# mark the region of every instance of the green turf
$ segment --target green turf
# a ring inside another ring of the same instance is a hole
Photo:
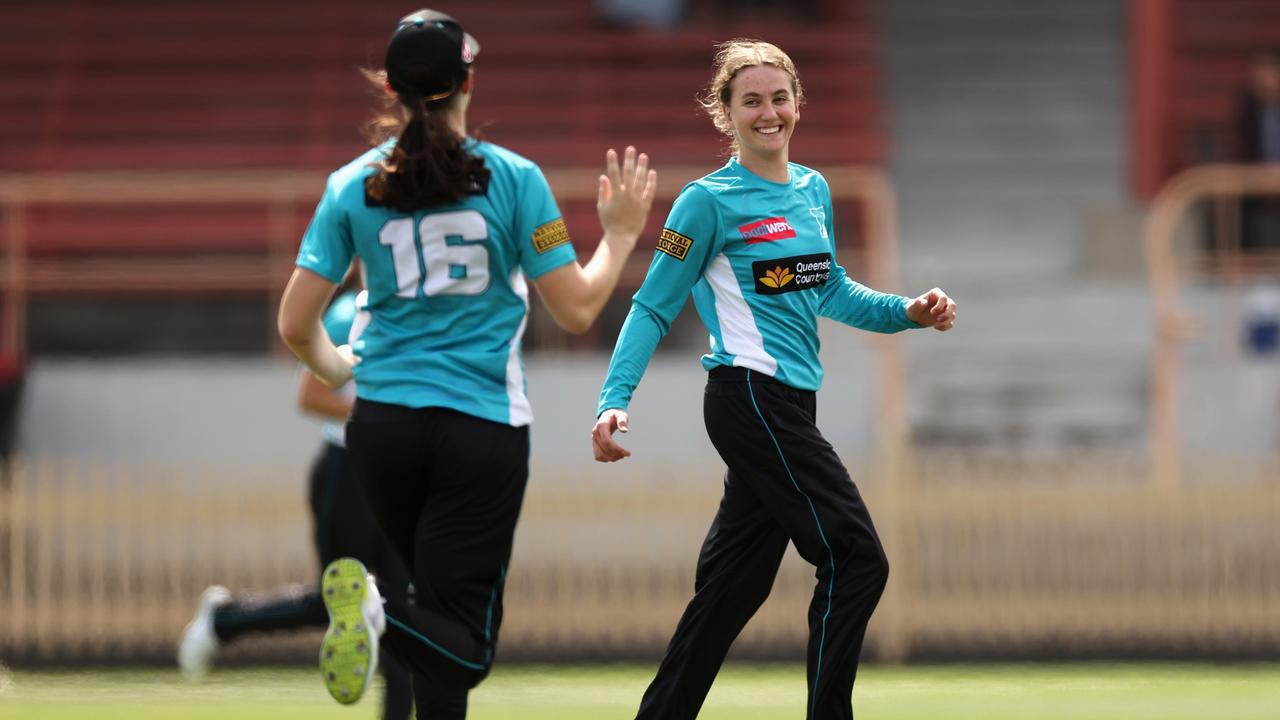
[[[859,720],[1208,720],[1272,719],[1280,716],[1280,665],[1080,665],[1041,666],[867,667],[860,674],[854,709]],[[356,707],[340,707],[329,698],[315,670],[216,670],[204,683],[188,684],[174,670],[33,672],[0,670],[0,719],[51,720],[91,717],[97,720],[273,720],[377,717],[379,685]],[[472,720],[621,720],[632,717],[652,667],[530,667],[502,666],[471,696]],[[706,720],[753,720],[803,717],[805,694],[802,666],[735,666],[722,672],[700,717]]]

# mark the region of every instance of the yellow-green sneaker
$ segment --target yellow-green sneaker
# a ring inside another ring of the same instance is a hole
[[[324,569],[321,585],[322,596],[330,619],[320,652],[320,665],[325,685],[332,697],[341,704],[352,704],[361,698],[376,669],[379,639],[385,628],[385,616],[379,591],[364,565],[354,558],[339,558]]]

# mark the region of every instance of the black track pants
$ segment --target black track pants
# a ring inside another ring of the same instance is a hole
[[[681,618],[657,674],[643,697],[638,718],[676,720],[696,717],[731,644],[769,594],[788,541],[793,542],[801,556],[816,568],[816,586],[808,614],[809,636],[807,658],[809,697],[806,717],[815,720],[852,719],[851,693],[866,628],[887,581],[888,563],[864,502],[836,453],[815,427],[816,394],[791,388],[757,372],[739,368],[717,368],[711,371],[704,399],[704,417],[709,436],[728,468],[724,481],[724,496],[699,554],[694,595]]]
[[[465,715],[466,693],[489,673],[502,618],[503,587],[528,474],[529,440],[528,427],[514,428],[443,408],[416,409],[358,400],[346,433],[353,466],[378,523],[411,571],[416,601],[410,604],[387,599],[387,630],[381,643],[398,659],[420,675],[414,682],[419,719],[459,718]]]
[[[375,573],[388,595],[403,598],[408,585],[407,572],[374,521],[365,499],[352,474],[345,448],[326,442],[311,468],[309,498],[314,527],[314,542],[321,569],[334,559],[345,556],[356,557]],[[243,594],[214,613],[214,631],[225,644],[248,634],[326,626],[328,615],[316,585],[296,585],[263,594]],[[386,681],[382,720],[409,720],[413,704],[413,693],[408,671],[383,652],[379,667]]]

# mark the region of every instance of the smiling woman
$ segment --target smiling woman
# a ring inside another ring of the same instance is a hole
[[[716,74],[700,102],[718,130],[730,138],[733,152],[746,167],[760,166],[757,160],[764,160],[781,152],[785,163],[786,151],[804,100],[804,93],[794,64],[786,53],[772,44],[749,40],[735,40],[722,45],[716,59]]]
[[[709,371],[703,415],[710,439],[727,466],[722,502],[699,556],[695,591],[655,678],[643,696],[638,718],[695,718],[731,644],[768,595],[788,543],[794,543],[802,557],[816,567],[818,580],[810,613],[808,653],[808,718],[852,718],[851,692],[865,629],[887,580],[888,562],[863,500],[839,457],[815,426],[816,394],[824,374],[818,360],[817,318],[823,315],[860,329],[887,334],[921,326],[946,331],[955,323],[955,304],[937,287],[915,298],[876,292],[852,280],[836,260],[831,192],[822,174],[789,161],[789,145],[804,97],[794,64],[779,47],[755,40],[734,40],[720,46],[712,82],[701,101],[717,128],[731,139],[733,155],[724,167],[685,186],[666,221],[653,263],[622,329],[599,401],[592,448],[597,461],[615,462],[631,455],[612,436],[628,429],[627,407],[649,360],[690,293],[711,339],[701,364]]]

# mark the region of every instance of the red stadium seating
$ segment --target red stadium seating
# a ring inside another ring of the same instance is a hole
[[[7,7],[0,29],[0,172],[243,169],[316,170],[318,176],[355,156],[364,146],[359,131],[371,108],[371,91],[356,68],[379,65],[390,24],[410,6],[386,0],[300,0],[173,3],[162,0],[123,0],[107,3],[50,0]],[[804,111],[804,132],[798,135],[792,158],[812,165],[879,163],[887,152],[876,29],[869,0],[846,3],[825,22],[786,17],[777,11],[754,19],[718,17],[716,3],[694,2],[689,22],[672,32],[602,28],[586,0],[474,0],[437,4],[457,16],[481,42],[477,93],[468,120],[488,138],[548,166],[597,166],[605,148],[632,142],[651,154],[657,164],[717,164],[724,144],[693,99],[709,79],[714,41],[745,35],[762,36],[786,48],[796,60],[812,102]],[[261,249],[265,243],[262,207],[85,208],[33,207],[27,219],[30,250],[35,257],[115,251],[132,253]],[[591,203],[569,202],[565,212],[580,238],[596,230]],[[299,229],[310,207],[298,207]]]

